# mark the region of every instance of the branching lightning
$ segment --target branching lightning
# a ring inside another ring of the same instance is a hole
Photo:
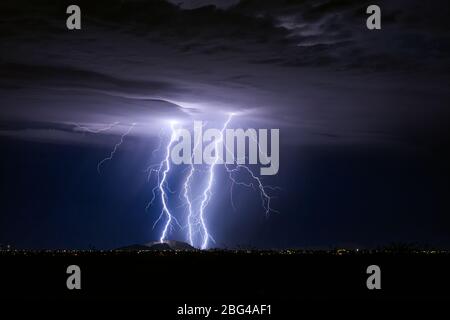
[[[114,147],[109,156],[105,158],[98,163],[97,168],[98,173],[100,173],[101,166],[106,162],[112,160],[119,147],[121,146],[126,136],[128,136],[133,128],[136,126],[136,123],[133,123],[124,134],[122,134],[120,139],[118,143],[116,143]]]
[[[175,122],[171,122],[170,126],[171,128],[171,134],[170,139],[165,149],[165,158],[157,165],[152,165],[148,167],[146,171],[149,172],[148,179],[150,180],[152,173],[155,173],[157,180],[157,184],[152,190],[152,198],[148,204],[146,210],[153,204],[157,196],[157,192],[159,192],[162,208],[160,215],[153,225],[153,230],[160,220],[166,215],[167,219],[160,236],[160,242],[164,242],[170,229],[172,226],[172,222],[174,222],[181,227],[180,223],[178,221],[172,214],[168,205],[168,196],[167,192],[173,193],[168,186],[167,177],[171,169],[170,162],[170,154],[173,143],[176,141],[177,135],[177,130],[175,127]],[[161,148],[162,143],[162,139],[160,135],[160,141],[157,149],[152,152],[152,155]]]
[[[218,147],[223,141],[223,136],[224,132],[232,118],[233,114],[230,114],[221,131],[220,132],[220,138],[215,140],[215,156],[213,161],[210,166],[209,171],[208,183],[203,193],[203,198],[201,202],[199,213],[200,220],[203,231],[203,241],[200,249],[207,249],[208,243],[210,236],[206,223],[204,215],[204,211],[210,200],[211,196],[211,190],[214,179],[214,169],[219,159]]]
[[[190,244],[195,247],[196,243],[195,235],[200,235],[201,240],[199,245],[200,249],[207,249],[210,241],[215,242],[208,228],[206,216],[206,210],[211,200],[213,187],[216,179],[215,172],[220,156],[219,148],[225,148],[226,152],[230,152],[224,143],[224,134],[234,115],[230,114],[224,123],[219,136],[214,141],[214,158],[206,171],[196,168],[194,161],[194,154],[201,143],[201,139],[197,140],[191,154],[191,160],[188,172],[183,183],[183,190],[179,195],[180,199],[185,203],[187,214],[186,218],[187,238]],[[156,199],[160,200],[162,208],[160,213],[153,225],[153,230],[158,223],[164,220],[163,227],[159,238],[160,242],[165,242],[175,222],[180,228],[184,229],[172,212],[169,206],[169,193],[175,193],[169,188],[168,179],[171,169],[171,149],[179,137],[178,130],[175,122],[170,122],[171,133],[167,143],[163,143],[163,138],[160,131],[158,147],[152,153],[152,159],[156,152],[164,149],[164,157],[160,162],[151,165],[146,169],[148,182],[156,176],[156,183],[152,190],[152,197],[145,210],[152,206]],[[259,192],[261,199],[261,203],[266,215],[277,210],[271,209],[271,202],[272,198],[267,190],[275,190],[280,188],[263,184],[262,180],[247,166],[239,163],[241,159],[234,159],[234,164],[228,164],[224,160],[224,167],[231,182],[230,195],[232,207],[236,209],[233,198],[233,187],[238,186],[247,187]],[[121,136],[119,141],[115,144],[109,155],[98,163],[97,169],[100,174],[102,164],[113,159],[118,149],[136,125],[134,122]],[[193,190],[192,185],[197,172],[207,172],[207,182],[200,193],[196,197],[192,197]],[[102,133],[111,129],[120,123],[116,122],[106,127],[95,130],[75,123],[76,129],[91,133]],[[247,176],[246,180],[237,179],[243,174]],[[261,151],[258,143],[258,150]]]
[[[164,187],[166,183],[167,174],[170,170],[170,153],[171,147],[176,138],[177,134],[174,127],[174,123],[171,123],[171,129],[172,131],[170,141],[167,146],[166,151],[166,156],[164,160],[161,164],[160,168],[164,165],[165,167],[158,187],[159,187],[162,205],[163,205],[162,214],[166,213],[167,220],[163,230],[160,238],[160,242],[164,241],[167,235],[168,229],[171,224],[173,217],[168,208],[167,203],[168,199]]]
[[[241,181],[237,181],[233,176],[233,174],[238,172],[242,168],[249,174],[251,178],[255,183],[260,193],[262,203],[262,207],[264,208],[266,216],[267,216],[272,212],[279,212],[276,210],[272,209],[270,204],[272,197],[268,195],[266,189],[273,190],[278,190],[281,188],[273,186],[264,185],[259,177],[255,176],[254,174],[248,166],[240,164],[236,164],[234,169],[230,169],[225,163],[225,168],[228,174],[230,179],[232,182],[230,194],[231,194],[231,200],[233,208],[235,208],[234,202],[232,197],[233,193],[233,186],[238,185],[255,189],[255,185],[252,183],[246,183]]]
[[[192,203],[189,196],[189,187],[190,183],[195,171],[195,168],[193,164],[191,164],[191,168],[190,168],[188,176],[186,178],[184,185],[184,197],[188,206],[188,215],[187,219],[188,229],[188,237],[190,245],[192,246],[194,245],[193,240],[193,230],[191,222],[193,213]]]
[[[233,196],[233,189],[235,185],[243,186],[249,188],[255,189],[255,184],[259,188],[262,206],[264,209],[267,217],[271,212],[278,213],[278,211],[274,209],[270,205],[272,198],[266,190],[280,190],[280,188],[276,186],[266,185],[263,184],[261,179],[257,177],[249,167],[245,165],[239,163],[241,159],[235,159],[236,161],[235,167],[231,170],[225,162],[224,166],[232,183],[231,185],[230,192],[231,203],[234,210],[236,210],[234,203]],[[242,169],[246,171],[254,182],[254,183],[248,183],[236,180],[233,175],[233,174],[237,173]],[[255,141],[258,147],[259,154],[263,153],[262,152],[258,141]],[[227,149],[225,144],[226,152],[232,152]],[[267,153],[263,155],[267,158]]]
[[[219,137],[214,142],[214,158],[207,171],[207,182],[201,194],[193,199],[191,195],[192,189],[193,179],[197,171],[203,171],[196,168],[193,160],[195,152],[201,142],[197,140],[192,151],[190,165],[183,184],[182,196],[187,208],[187,239],[192,246],[195,246],[194,234],[200,234],[201,238],[200,248],[204,249],[208,248],[209,240],[215,242],[208,228],[206,216],[206,210],[211,199],[213,186],[215,181],[215,171],[220,158],[219,147],[227,147],[224,143],[224,133],[233,117],[231,113],[222,127]],[[184,228],[178,222],[172,213],[168,210],[166,190],[169,188],[166,182],[167,176],[170,170],[169,158],[170,150],[176,138],[176,131],[172,125],[172,133],[170,141],[166,144],[166,152],[165,157],[158,166],[154,165],[148,168],[149,176],[154,172],[158,178],[158,183],[152,190],[152,198],[147,208],[151,205],[157,197],[157,193],[160,194],[163,207],[162,212],[154,224],[153,229],[165,214],[167,219],[160,237],[160,242],[165,240],[172,221],[176,221],[180,228]],[[224,167],[231,182],[231,188],[230,193],[232,206],[235,208],[233,197],[233,188],[236,186],[242,186],[254,189],[259,191],[261,198],[261,203],[266,215],[277,211],[271,208],[271,197],[267,191],[278,189],[278,187],[264,185],[261,179],[255,175],[251,169],[247,166],[242,164],[234,164],[233,168],[224,162]],[[242,172],[247,175],[252,182],[246,182],[238,180],[236,176]],[[198,200],[200,203],[196,209],[194,202]],[[161,148],[161,138],[158,148]]]
[[[190,187],[189,189],[190,184],[195,172],[195,167],[193,161],[194,156],[196,149],[197,149],[200,142],[200,138],[196,143],[193,150],[191,157],[191,161],[189,173],[186,178],[184,184],[184,191],[183,196],[186,201],[188,209],[187,223],[188,225],[188,239],[191,246],[194,246],[193,233],[193,227],[192,223],[193,215],[193,205],[189,195]]]

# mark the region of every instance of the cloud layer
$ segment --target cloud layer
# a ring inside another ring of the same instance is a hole
[[[365,3],[358,1],[269,1],[265,0],[217,1],[212,5],[210,1],[79,1],[83,16],[82,31],[69,32],[65,28],[66,2],[56,1],[1,3],[2,27],[0,33],[0,95],[2,99],[0,118],[3,135],[16,135],[14,125],[23,137],[23,129],[28,129],[27,136],[42,133],[42,139],[48,139],[50,128],[64,140],[73,128],[64,127],[68,133],[60,134],[61,127],[73,123],[98,126],[119,122],[125,125],[136,122],[140,124],[135,134],[155,134],[165,121],[172,118],[221,120],[227,111],[241,111],[240,125],[267,126],[283,128],[287,134],[285,139],[296,143],[413,142],[444,138],[445,121],[448,117],[448,79],[450,46],[446,2],[440,0],[441,10],[432,12],[420,1],[379,2],[383,16],[381,31],[371,32],[365,28]],[[418,121],[417,116],[425,114],[424,121]],[[120,133],[121,127],[111,133]]]

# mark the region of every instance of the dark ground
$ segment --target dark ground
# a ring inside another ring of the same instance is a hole
[[[450,277],[447,272],[450,268],[450,253],[431,251],[390,252],[386,251],[357,252],[353,251],[285,251],[281,252],[265,251],[220,251],[198,252],[167,251],[163,252],[63,251],[32,252],[28,251],[2,251],[0,255],[1,295],[5,298],[32,299],[93,300],[115,299],[182,302],[224,303],[234,301],[238,303],[253,301],[260,303],[273,303],[277,301],[320,300],[326,299],[353,300],[427,299],[431,298],[450,299]],[[66,287],[66,267],[73,264],[79,265],[81,269],[82,290],[69,291]],[[369,291],[366,287],[366,267],[373,264],[380,265],[382,290]]]

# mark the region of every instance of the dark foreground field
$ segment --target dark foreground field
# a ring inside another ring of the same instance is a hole
[[[93,300],[113,299],[142,300],[181,303],[197,302],[208,303],[273,303],[277,301],[292,302],[300,300],[345,299],[371,300],[450,298],[450,255],[444,252],[428,251],[406,252],[370,252],[338,251],[316,252],[294,251],[275,252],[263,251],[212,251],[206,252],[158,251],[149,252],[85,251],[52,251],[40,252],[18,251],[1,251],[0,256],[1,297],[5,298],[34,299]],[[69,265],[78,265],[81,269],[81,290],[68,290],[66,286],[66,270]],[[366,286],[367,275],[366,268],[374,264],[381,268],[381,290],[368,290]]]

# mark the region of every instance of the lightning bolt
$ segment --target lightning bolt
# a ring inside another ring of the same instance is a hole
[[[206,172],[208,174],[207,183],[200,195],[194,198],[191,197],[193,179],[197,171],[205,172],[202,170],[197,170],[193,160],[195,152],[201,142],[201,138],[196,143],[192,152],[190,166],[183,185],[183,192],[178,195],[183,196],[187,210],[187,225],[188,233],[187,237],[190,244],[194,247],[194,234],[198,232],[201,236],[201,243],[200,248],[204,249],[208,248],[209,240],[215,242],[208,228],[205,211],[212,197],[212,190],[215,180],[215,170],[219,160],[219,146],[224,146],[226,151],[230,152],[224,142],[224,133],[235,114],[230,114],[224,124],[220,132],[219,138],[214,141],[214,149],[215,153],[214,158]],[[175,222],[182,230],[183,228],[169,208],[169,200],[168,193],[175,193],[169,187],[167,180],[171,170],[171,166],[170,153],[173,145],[176,141],[178,136],[178,130],[175,125],[175,122],[171,122],[170,125],[171,132],[170,139],[165,145],[165,154],[163,159],[158,163],[149,166],[146,170],[148,173],[148,181],[155,174],[157,181],[152,190],[152,197],[146,208],[147,210],[158,197],[161,201],[162,207],[160,215],[154,223],[153,230],[164,217],[166,218],[160,236],[159,241],[163,243],[166,239]],[[224,160],[224,167],[231,182],[230,193],[232,207],[235,209],[233,197],[233,188],[236,186],[241,186],[258,190],[261,198],[261,203],[267,217],[270,212],[279,212],[271,208],[271,202],[272,198],[267,190],[275,190],[280,188],[263,184],[262,179],[255,175],[249,167],[243,164],[238,164],[236,159],[236,164],[228,165]],[[98,163],[97,167],[98,173],[105,162],[112,160],[118,150],[124,141],[136,125],[134,122],[121,136],[119,141],[115,144],[109,155]],[[116,122],[104,128],[94,129],[84,126],[78,124],[74,124],[78,130],[96,134],[109,130],[118,125],[120,123]],[[152,157],[157,152],[163,148],[163,139],[160,131],[159,138],[159,143],[157,147],[152,153]],[[251,182],[240,180],[237,178],[242,176],[241,173],[247,174]],[[194,204],[201,200],[200,204],[195,211]],[[261,152],[258,141],[258,151]]]
[[[164,241],[166,237],[168,229],[171,224],[172,216],[167,206],[167,195],[164,189],[164,185],[166,182],[167,174],[170,170],[170,162],[169,160],[171,147],[176,138],[176,132],[174,128],[174,124],[171,123],[172,132],[170,141],[166,149],[166,157],[163,163],[165,163],[165,169],[163,172],[163,177],[160,182],[159,187],[161,194],[161,200],[163,207],[162,213],[166,213],[167,217],[167,221],[165,225],[160,238],[160,242]]]
[[[211,190],[214,179],[214,169],[219,159],[218,147],[223,141],[223,134],[228,125],[232,118],[233,114],[230,114],[227,120],[224,124],[220,133],[219,139],[215,140],[214,148],[215,152],[214,160],[210,166],[209,171],[208,183],[203,193],[203,198],[201,202],[199,211],[199,215],[201,226],[203,230],[203,241],[200,249],[206,249],[208,245],[209,240],[211,237],[208,230],[205,219],[204,214],[205,209],[207,206],[211,197]]]
[[[105,158],[98,163],[97,168],[98,173],[100,173],[101,166],[106,162],[112,160],[119,147],[121,146],[126,136],[128,136],[133,128],[136,126],[136,123],[133,123],[128,129],[125,133],[122,134],[120,139],[118,143],[116,143],[109,156]]]
[[[203,239],[200,249],[206,249],[210,239],[214,241],[208,228],[205,216],[205,210],[208,205],[212,195],[212,188],[215,177],[215,167],[219,160],[218,146],[222,144],[224,132],[232,119],[233,115],[232,113],[224,124],[219,137],[215,142],[215,157],[208,171],[208,182],[202,194],[202,199],[199,210],[198,216],[194,216],[192,201],[189,197],[190,184],[193,176],[196,171],[191,158],[190,170],[184,182],[184,196],[188,209],[188,236],[190,244],[194,246],[193,234],[194,228],[198,223],[202,231]],[[235,209],[233,197],[233,188],[237,185],[258,190],[260,194],[262,206],[267,217],[272,212],[279,212],[271,207],[271,202],[272,198],[269,194],[268,190],[279,190],[280,188],[275,186],[265,185],[260,178],[256,176],[248,166],[241,164],[235,164],[233,169],[224,161],[224,167],[231,182],[230,193],[232,207]],[[241,171],[248,175],[252,182],[246,182],[238,180],[235,176],[241,173]],[[228,153],[231,151],[226,148],[226,144],[223,144]],[[194,146],[193,154],[198,145]],[[258,144],[259,151],[261,151]]]
[[[119,122],[115,122],[103,128],[95,129],[90,128],[76,123],[72,123],[78,130],[90,133],[98,134],[99,133],[107,131],[111,129],[119,124]]]
[[[151,206],[156,198],[157,191],[159,191],[162,207],[161,213],[158,218],[154,223],[153,228],[157,225],[160,220],[166,215],[167,219],[160,236],[160,242],[165,242],[169,229],[172,225],[173,221],[177,223],[181,228],[181,226],[177,220],[172,214],[169,209],[168,204],[168,197],[166,189],[170,192],[172,192],[168,186],[167,179],[168,174],[171,168],[170,163],[170,152],[173,144],[176,140],[177,136],[177,131],[175,127],[175,123],[172,121],[170,125],[171,129],[171,134],[170,139],[166,146],[165,150],[166,150],[164,159],[160,163],[157,169],[154,169],[155,165],[148,167],[146,171],[149,171],[149,180],[152,172],[156,173],[158,183],[152,190],[153,195],[151,200],[147,206],[147,210]],[[161,139],[159,144],[158,149],[161,147]],[[156,151],[154,150],[152,154]]]
[[[264,208],[266,216],[268,216],[272,212],[278,213],[278,210],[272,209],[270,204],[272,199],[272,197],[268,194],[267,190],[280,190],[280,188],[276,186],[264,185],[259,177],[255,176],[253,172],[248,166],[240,164],[236,164],[235,168],[231,169],[225,164],[225,168],[228,174],[229,174],[229,178],[232,182],[230,194],[231,196],[231,200],[233,208],[235,209],[233,198],[233,186],[238,185],[255,189],[255,184],[259,190],[261,198],[262,203],[262,207]],[[239,172],[241,168],[246,171],[254,182],[254,183],[247,183],[239,181],[234,178],[233,174]]]
[[[188,215],[187,219],[188,229],[188,236],[189,242],[191,246],[194,246],[193,239],[193,227],[191,222],[193,214],[192,202],[191,201],[189,197],[189,188],[190,182],[194,174],[195,170],[195,168],[193,162],[193,155],[198,145],[198,141],[196,145],[197,146],[195,146],[191,157],[191,161],[189,173],[186,178],[184,185],[184,197],[188,206]]]
[[[230,190],[231,203],[234,210],[236,210],[233,199],[233,189],[235,185],[243,186],[249,188],[255,189],[255,185],[259,188],[262,206],[264,209],[267,217],[271,212],[278,213],[280,212],[272,208],[270,204],[273,197],[269,196],[267,190],[281,190],[279,186],[264,185],[261,179],[255,175],[249,167],[245,165],[236,163],[234,168],[230,169],[228,165],[225,162],[224,166],[227,172],[232,183]],[[248,183],[236,180],[233,175],[234,173],[238,173],[242,169],[247,172],[251,178],[255,183]],[[252,138],[255,142],[257,144],[259,153],[262,152],[258,141],[256,141]],[[227,152],[231,152],[226,145],[225,146]],[[241,159],[235,159],[237,163]],[[242,159],[248,159],[246,156]],[[265,154],[266,158],[268,156]]]
[[[193,206],[193,204],[189,196],[190,184],[196,170],[195,171],[194,160],[193,161],[195,152],[199,145],[202,139],[198,139],[195,144],[194,148],[191,155],[191,160],[189,173],[186,177],[184,184],[184,191],[183,195],[185,200],[187,204],[188,214],[187,218],[188,230],[188,239],[191,246],[194,246],[193,235],[193,223],[192,221],[194,217]],[[202,126],[205,127],[206,123]]]

